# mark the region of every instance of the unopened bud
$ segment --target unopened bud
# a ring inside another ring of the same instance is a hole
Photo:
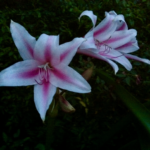
[[[75,109],[65,98],[61,95],[59,95],[59,102],[61,107],[64,112],[70,113],[75,111]]]
[[[91,66],[93,67],[89,68],[85,71],[84,72],[82,75],[84,78],[84,79],[89,80],[91,77],[93,72],[93,68],[95,67]]]

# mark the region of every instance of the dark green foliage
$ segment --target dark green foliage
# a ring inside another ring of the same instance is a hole
[[[123,14],[130,29],[133,28],[137,30],[138,34],[137,38],[139,43],[140,50],[134,53],[134,54],[144,58],[150,58],[150,1],[146,0],[81,0],[24,0],[0,0],[0,71],[18,61],[22,60],[13,42],[9,29],[10,21],[11,19],[23,25],[29,32],[29,33],[37,38],[43,33],[51,35],[56,35],[60,34],[60,43],[69,41],[76,37],[83,37],[92,26],[91,20],[87,17],[83,17],[79,23],[78,18],[82,11],[87,10],[92,10],[98,17],[98,24],[104,17],[104,12],[114,10],[118,14]],[[147,136],[143,128],[132,115],[129,109],[124,105],[119,97],[115,93],[112,85],[107,83],[95,71],[89,82],[92,87],[92,92],[86,95],[67,92],[66,99],[76,108],[76,112],[72,114],[66,114],[60,110],[57,119],[53,138],[53,149],[60,149],[60,147],[67,150],[92,150],[100,150],[98,149],[106,150],[117,149],[122,150],[131,149],[148,150],[143,148],[145,144],[141,137]],[[0,139],[0,150],[31,150],[35,149],[40,150],[45,150],[46,132],[46,126],[42,122],[38,113],[34,105],[33,94],[33,89],[30,85],[29,87],[0,87],[0,116],[1,120]],[[137,62],[131,60],[133,67],[132,71],[127,71],[120,65],[120,71],[115,76],[112,68],[106,63],[102,61],[84,56],[76,55],[71,63],[72,67],[81,73],[92,65],[96,66],[96,70],[100,69],[114,78],[116,82],[122,85],[131,93],[140,100],[143,104],[150,101],[150,67],[145,64]],[[140,130],[144,132],[137,132]]]

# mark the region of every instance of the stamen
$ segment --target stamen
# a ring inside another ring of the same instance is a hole
[[[44,83],[41,83],[37,82],[37,80],[35,80],[36,82],[37,84],[42,85]]]
[[[43,82],[49,82],[49,78],[50,74],[49,70],[52,69],[53,69],[51,65],[49,64],[51,63],[46,63],[46,64],[38,66],[39,70],[39,79],[41,82],[42,83],[40,83],[35,80],[37,83],[37,84],[41,84],[39,85],[43,84]]]
[[[113,57],[109,55],[106,54],[110,54],[109,53],[112,49],[112,48],[103,42],[99,42],[99,41],[95,39],[95,44],[99,50],[101,50],[100,49],[103,45],[105,47],[103,51],[100,51],[100,53],[102,55],[106,56],[110,58],[117,58],[125,55],[122,55],[124,54],[114,57]],[[109,40],[111,38],[110,36]],[[105,40],[105,42],[106,42],[106,41]]]

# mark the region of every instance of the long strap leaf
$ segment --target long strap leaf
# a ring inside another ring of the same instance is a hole
[[[113,85],[114,91],[120,98],[124,103],[131,111],[135,116],[141,123],[146,129],[149,134],[150,134],[150,112],[143,104],[139,102],[140,101],[136,99],[138,98],[136,98],[122,86],[119,84],[107,74],[103,72],[100,70],[96,70],[97,74],[109,84]]]

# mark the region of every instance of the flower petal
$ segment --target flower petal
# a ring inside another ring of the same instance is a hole
[[[123,53],[130,53],[138,50],[139,49],[138,44],[136,38],[133,38],[132,40],[125,44],[119,47],[115,48],[115,50],[116,50]]]
[[[116,29],[117,27],[118,20],[122,19],[119,17],[113,18],[115,17],[109,14],[110,13],[105,12],[106,18],[99,23],[94,29],[94,37],[100,41],[101,42],[102,42],[108,39],[113,33]]]
[[[113,16],[114,16],[114,19],[117,15],[118,14],[114,11],[109,11],[109,14]]]
[[[61,64],[51,70],[50,82],[55,86],[60,88],[79,93],[87,93],[91,92],[91,88],[87,81],[78,73],[74,70],[68,66],[64,65],[65,64]]]
[[[99,55],[105,56],[107,58],[115,61],[123,65],[127,70],[131,70],[132,69],[132,65],[131,64],[125,56],[121,53],[120,52],[113,49],[109,47],[104,46],[106,45],[101,45],[99,49],[100,51],[99,50]]]
[[[119,63],[125,67],[126,69],[130,71],[132,68],[132,66],[130,62],[127,58],[122,55],[123,56],[111,57],[110,59],[115,61]]]
[[[128,26],[127,26],[126,22],[121,21],[119,22],[118,23],[116,30],[117,31],[124,30],[128,30]]]
[[[123,30],[128,30],[128,27],[124,19],[124,16],[122,15],[117,15],[122,19],[119,21],[118,22],[117,26],[116,31]],[[111,11],[108,13],[114,17],[114,18],[117,17],[116,11],[115,13],[115,11]]]
[[[140,57],[129,54],[124,54],[124,56],[130,59],[131,59],[142,62],[146,63],[150,65],[150,60],[144,58],[140,58]]]
[[[84,49],[86,52],[86,49],[91,49],[94,51],[92,52],[97,52],[98,54],[98,50],[95,44],[95,40],[93,36],[93,30],[92,30],[88,32],[85,36],[86,41],[85,41],[80,45],[79,50],[82,49]]]
[[[16,46],[17,47],[19,52],[21,56],[24,60],[29,59],[33,59],[33,54],[34,48],[36,41],[36,39],[30,35],[24,27],[19,24],[15,22],[11,21],[10,28],[10,32],[11,30],[12,37]]]
[[[51,104],[53,97],[56,92],[56,87],[49,83],[50,82],[46,82],[41,85],[38,85],[38,84],[34,86],[34,100],[36,108],[40,115],[42,120],[44,121],[45,119],[46,112],[48,109],[50,104]]]
[[[108,59],[104,56],[99,55],[101,54],[95,53],[91,50],[89,49],[85,50],[87,51],[83,50],[78,50],[77,52],[81,54],[82,54],[95,58],[105,61],[111,65],[114,70],[115,74],[118,72],[118,66],[112,61]]]
[[[79,21],[82,16],[87,16],[92,20],[93,26],[94,27],[95,27],[97,19],[97,16],[93,14],[93,11],[85,10],[87,11],[83,11],[79,17]]]
[[[65,43],[59,46],[59,52],[61,53],[60,56],[60,63],[63,63],[67,65],[70,63],[76,53],[78,48],[81,44],[84,40],[85,42],[85,39],[83,38],[76,38],[70,42]]]
[[[60,54],[58,50],[59,42],[59,36],[49,36],[45,34],[42,34],[37,41],[35,47],[34,53],[34,57],[35,59],[40,61],[41,62],[46,63],[44,62],[49,62],[52,64],[50,65],[55,65],[59,63],[60,61]]]
[[[112,36],[106,41],[105,40],[105,44],[109,45],[110,47],[115,48],[119,47],[127,43],[133,39],[137,35],[137,31],[133,29],[128,30],[118,31],[117,31],[112,34],[114,35],[110,35]]]
[[[38,79],[38,75],[39,71],[38,73],[39,68],[36,66],[40,65],[39,62],[38,62],[34,60],[26,60],[24,61],[23,61],[16,63],[13,65],[7,68],[0,72],[0,86],[24,86],[37,84],[36,81],[37,77]]]

